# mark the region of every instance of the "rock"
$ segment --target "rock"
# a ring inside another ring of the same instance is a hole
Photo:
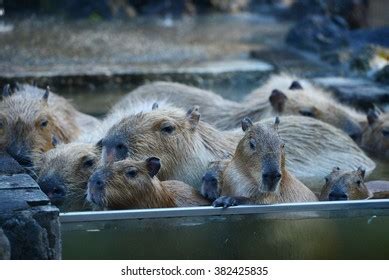
[[[286,38],[286,42],[294,47],[314,52],[322,52],[334,50],[349,46],[349,33],[347,23],[342,18],[336,17],[331,17],[316,15],[311,16],[307,16],[297,23],[288,33]]]
[[[11,259],[61,259],[61,240],[59,218],[59,210],[49,204],[49,199],[40,189],[34,180],[26,174],[19,174],[11,176],[0,176],[0,224],[11,245]]]
[[[376,81],[381,83],[389,85],[389,64],[388,64],[379,71],[376,73],[375,78]]]
[[[350,104],[358,107],[361,109],[366,110],[374,105],[372,104],[378,105],[389,102],[389,87],[377,84],[367,79],[359,78],[330,77],[329,77],[319,78],[312,79],[315,83],[333,92],[335,97],[342,102]]]
[[[3,152],[0,152],[0,175],[10,175],[24,173],[24,171],[23,167],[21,167],[17,161],[7,154]]]
[[[11,256],[11,250],[9,241],[7,237],[4,233],[1,227],[0,229],[0,260],[9,260]]]
[[[340,1],[334,0],[296,0],[292,5],[289,10],[286,11],[286,17],[294,19],[299,19],[304,16],[308,14],[331,15],[343,17],[351,28],[359,28],[367,26],[368,8],[368,0],[344,0]]]

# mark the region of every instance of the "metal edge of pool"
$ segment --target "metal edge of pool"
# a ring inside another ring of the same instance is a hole
[[[200,207],[170,208],[147,209],[127,210],[97,211],[74,212],[60,213],[60,223],[86,222],[99,221],[122,220],[134,219],[157,218],[187,217],[202,216],[227,215],[256,214],[260,214],[280,212],[315,211],[358,210],[363,209],[385,209],[389,208],[389,199],[381,199],[378,200],[344,201],[330,202],[292,203],[265,205],[253,205],[232,207],[224,209],[222,208],[215,208],[210,206]]]

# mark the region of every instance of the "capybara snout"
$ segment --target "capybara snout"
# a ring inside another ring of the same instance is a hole
[[[57,205],[62,205],[65,200],[67,192],[67,188],[65,184],[64,180],[55,174],[50,175],[46,176],[39,178],[38,183],[41,189],[49,198],[52,204]]]
[[[101,207],[105,207],[104,197],[105,195],[105,187],[107,178],[106,171],[104,170],[97,170],[97,171],[93,173],[88,182],[87,196],[87,200]]]

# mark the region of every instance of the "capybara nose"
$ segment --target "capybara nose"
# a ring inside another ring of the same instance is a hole
[[[32,161],[27,152],[25,149],[21,148],[16,145],[11,145],[7,150],[8,153],[21,165],[26,167],[31,166],[32,166]]]
[[[66,187],[62,180],[59,177],[55,176],[46,176],[39,179],[38,183],[42,190],[49,198],[52,203],[56,205],[59,205],[63,203],[66,197],[66,193],[67,193]]]
[[[102,191],[104,188],[104,181],[100,172],[95,172],[90,178],[88,184],[88,188],[92,191]]]
[[[336,189],[332,190],[329,194],[329,201],[336,201],[343,200],[347,200],[348,198],[347,194],[339,189]]]
[[[219,197],[218,182],[216,175],[212,172],[207,172],[203,177],[202,179],[201,194],[206,198],[211,201],[213,201],[217,198]]]
[[[262,178],[264,183],[267,187],[269,191],[274,191],[281,178],[282,174],[278,171],[267,171],[269,172],[265,172],[262,174]]]

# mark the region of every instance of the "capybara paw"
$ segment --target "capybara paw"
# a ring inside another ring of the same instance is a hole
[[[215,207],[221,207],[226,208],[231,206],[235,206],[238,205],[236,199],[232,197],[224,196],[218,198],[213,202],[212,206]]]

